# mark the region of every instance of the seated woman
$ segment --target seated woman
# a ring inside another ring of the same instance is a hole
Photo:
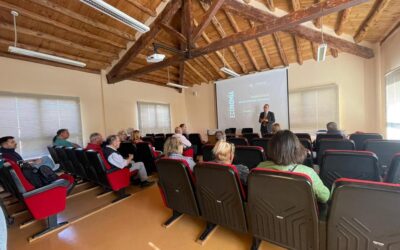
[[[296,135],[294,135],[291,131],[287,130],[283,130],[277,132],[271,139],[268,149],[268,156],[272,161],[261,162],[258,166],[260,168],[265,168],[278,170],[283,171],[302,173],[307,175],[311,178],[312,182],[312,186],[315,194],[319,202],[326,203],[329,199],[330,195],[330,191],[323,183],[316,172],[312,168],[302,165],[302,163],[306,157],[307,151],[302,145]]]
[[[216,141],[220,141],[221,140],[226,141],[226,136],[224,132],[220,130],[219,130],[215,132],[215,135]]]
[[[140,131],[138,130],[134,130],[131,134],[130,139],[131,137],[131,142],[134,144],[145,142],[141,139]],[[151,144],[151,148],[152,150],[153,156],[157,158],[158,157],[163,153],[160,151],[155,150],[155,149]]]
[[[185,160],[188,164],[191,170],[193,170],[193,168],[196,164],[193,159],[193,158],[181,155],[183,154],[183,145],[179,138],[175,137],[169,137],[166,141],[164,145],[164,153],[167,158],[176,159],[180,159]]]
[[[121,131],[118,131],[117,135],[119,138],[121,142],[124,142],[128,141],[128,136],[127,132],[123,129],[119,130]]]
[[[277,132],[281,130],[280,124],[278,123],[274,123],[272,126],[272,134],[276,134]]]
[[[221,140],[217,142],[212,151],[215,160],[213,161],[222,164],[232,165],[233,160],[235,152],[235,148],[234,144],[226,142],[227,141]],[[242,184],[247,185],[247,177],[249,173],[249,168],[246,166],[240,164],[238,165],[233,165],[237,168],[239,175]]]

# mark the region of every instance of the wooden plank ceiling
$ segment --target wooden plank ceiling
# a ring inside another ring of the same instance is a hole
[[[224,65],[241,74],[273,69],[295,63],[302,64],[305,60],[316,60],[316,49],[320,41],[320,32],[313,28],[296,25],[272,31],[264,23],[278,22],[279,18],[274,13],[281,11],[291,13],[306,10],[303,14],[312,15],[312,4],[323,5],[319,0],[182,0],[107,0],[105,1],[138,20],[142,22],[151,21],[151,31],[142,35],[135,41],[136,31],[121,23],[89,7],[77,0],[72,1],[58,0],[0,0],[0,56],[4,56],[97,73],[103,69],[110,71],[107,76],[110,82],[116,82],[127,78],[164,86],[167,82],[169,73],[169,81],[190,86],[228,77],[219,70]],[[373,43],[381,42],[400,21],[400,0],[370,0],[360,4],[356,0],[348,1],[356,3],[353,7],[334,12],[322,18],[318,15],[313,24],[317,27],[326,26],[334,30],[338,36],[326,36],[326,40],[330,47],[327,54],[336,57],[341,53],[350,53],[366,58],[373,57],[372,50],[358,44],[362,41]],[[85,62],[88,66],[83,69],[10,54],[7,50],[8,46],[13,44],[14,37],[11,10],[17,10],[20,15],[17,20],[18,30],[18,46],[29,49]],[[167,67],[150,66],[155,70],[149,71],[146,56],[153,54],[153,42],[185,51],[185,56],[162,49],[158,51],[168,56],[162,66],[171,65]],[[249,40],[230,43],[232,37],[240,38],[241,34],[252,34],[257,31],[257,35]],[[340,36],[353,36],[354,41],[344,40]],[[219,41],[223,48],[215,49]],[[155,12],[160,5],[163,11]],[[297,21],[292,18],[284,21]],[[202,49],[208,46],[210,50]]]

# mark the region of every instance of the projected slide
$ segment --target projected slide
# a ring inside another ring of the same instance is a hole
[[[259,115],[263,110],[264,104],[270,104],[270,111],[274,112],[276,122],[280,124],[282,128],[289,128],[288,100],[287,69],[278,69],[270,71],[257,73],[240,77],[223,80],[216,82],[218,125],[219,129],[223,129],[235,127],[239,133],[242,128],[252,127],[254,131],[260,133],[260,125],[258,122]]]

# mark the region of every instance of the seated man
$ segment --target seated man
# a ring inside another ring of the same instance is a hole
[[[191,142],[182,134],[183,132],[182,133],[182,128],[180,127],[176,127],[175,130],[175,134],[173,136],[178,138],[181,141],[185,148],[190,147],[192,146]]]
[[[53,145],[57,146],[72,147],[80,147],[80,146],[67,140],[68,139],[70,135],[68,129],[59,129],[56,134],[56,135],[53,139]]]
[[[19,153],[15,151],[17,147],[17,143],[14,138],[15,137],[10,136],[7,136],[0,138],[0,153],[2,153],[3,157],[6,158],[15,162],[24,161],[20,154]],[[28,161],[29,164],[36,168],[38,168],[43,165],[50,167],[54,172],[56,170],[60,167],[54,163],[52,159],[48,156],[42,156],[41,158],[34,160]]]
[[[336,123],[334,122],[329,122],[329,124],[328,122],[326,126],[327,128],[327,134],[336,134],[343,135],[343,132],[340,130],[338,130],[338,127]]]
[[[149,182],[148,179],[147,172],[143,163],[144,162],[134,162],[132,153],[129,155],[128,159],[124,159],[120,153],[116,150],[119,148],[121,141],[117,135],[111,135],[107,137],[106,144],[107,145],[103,150],[104,155],[108,163],[113,167],[122,169],[126,167],[130,166],[130,171],[138,170],[138,174],[141,182],[142,187],[148,186],[153,184],[155,182]]]

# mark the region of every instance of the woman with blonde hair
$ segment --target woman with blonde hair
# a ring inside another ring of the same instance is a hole
[[[274,123],[272,126],[272,134],[276,134],[277,132],[281,130],[280,124],[278,123]]]
[[[234,144],[221,140],[217,142],[212,151],[213,154],[215,159],[214,161],[218,163],[223,164],[232,165],[235,153],[235,148]],[[239,173],[240,179],[242,183],[242,184],[247,185],[247,177],[249,173],[249,169],[248,167],[241,164],[237,164],[239,165],[234,165],[237,169]]]
[[[135,130],[131,133],[131,137],[130,135],[132,143],[134,144],[139,143],[144,141],[141,138],[140,132],[139,130]]]
[[[164,153],[166,157],[167,158],[183,160],[185,160],[188,164],[191,170],[193,170],[193,168],[196,164],[192,158],[191,157],[183,156],[183,151],[184,147],[182,143],[179,138],[175,137],[172,136],[167,139],[164,145]]]
[[[124,129],[120,129],[122,130],[118,131],[117,135],[122,143],[123,142],[124,142],[128,140],[128,135]]]

